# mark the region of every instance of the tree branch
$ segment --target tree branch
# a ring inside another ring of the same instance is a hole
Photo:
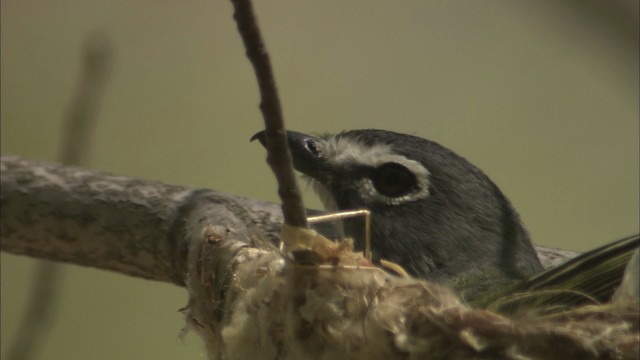
[[[181,285],[185,283],[188,236],[196,223],[203,222],[228,227],[245,239],[257,238],[273,241],[277,239],[281,217],[279,206],[214,192],[209,190],[167,185],[156,182],[105,174],[75,167],[41,163],[13,156],[2,156],[1,161],[1,221],[0,225],[1,247],[3,251],[56,261],[68,262]]]
[[[232,229],[236,237],[248,242],[277,243],[282,219],[281,209],[278,205],[216,192],[210,190],[168,185],[157,182],[107,174],[71,166],[38,162],[14,156],[1,156],[0,161],[0,244],[3,251],[45,259],[66,262],[118,272],[128,275],[185,285],[186,261],[189,235],[196,231],[194,224],[206,223]],[[547,267],[564,262],[578,253],[537,246],[540,258]],[[335,230],[325,223],[319,230],[328,235]]]

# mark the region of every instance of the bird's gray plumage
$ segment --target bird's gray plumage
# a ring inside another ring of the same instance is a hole
[[[627,263],[640,246],[640,235],[636,234],[583,254],[562,265],[543,272],[535,251],[518,215],[502,192],[483,172],[463,158],[435,142],[409,135],[380,130],[352,130],[333,135],[312,136],[288,131],[288,140],[295,168],[307,176],[329,210],[348,210],[367,208],[372,212],[372,249],[376,259],[384,258],[400,264],[414,276],[451,285],[466,298],[481,306],[488,306],[507,313],[526,311],[561,311],[567,307],[608,301],[622,280]],[[364,227],[360,220],[345,220],[344,232],[355,239],[358,246],[362,247]],[[265,143],[264,131],[253,137]]]
[[[400,264],[412,275],[435,281],[447,283],[472,295],[501,282],[525,278],[543,269],[527,233],[511,204],[498,188],[482,171],[460,156],[437,143],[415,136],[380,130],[354,130],[331,135],[312,136],[289,131],[288,139],[295,168],[309,177],[326,205],[337,210],[368,209],[372,212],[371,234],[374,259],[383,258]],[[353,219],[344,222],[345,234],[354,238],[357,247],[362,248],[364,227],[361,220]]]

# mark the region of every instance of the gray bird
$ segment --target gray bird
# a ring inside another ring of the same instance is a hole
[[[509,289],[526,291],[550,285],[571,289],[576,278],[584,278],[572,263],[546,274],[534,276],[543,270],[531,241],[517,213],[503,193],[482,171],[465,159],[437,143],[418,137],[389,131],[368,129],[347,131],[331,135],[312,136],[288,130],[287,137],[295,169],[303,173],[308,178],[328,211],[366,209],[371,211],[371,248],[374,260],[385,259],[399,264],[411,275],[450,286],[468,300],[477,300],[481,297],[491,300],[499,293],[506,293]],[[611,257],[617,257],[617,267],[608,273],[605,289],[600,285],[592,291],[599,297],[609,297],[624,271],[624,261],[629,259],[639,240],[636,235],[615,245],[616,251],[597,251],[575,261],[598,269],[597,264],[610,268]],[[364,225],[361,219],[344,220],[343,229],[345,235],[353,238],[357,249],[364,248]],[[564,296],[557,302],[576,303],[582,301],[584,296],[568,299]],[[264,131],[251,138],[266,142]],[[589,281],[583,281],[578,285],[590,291]],[[554,299],[544,301],[552,304]],[[598,274],[606,273],[599,269]]]
[[[333,135],[313,136],[291,131],[287,134],[295,169],[308,176],[327,210],[348,210],[365,208],[371,210],[371,247],[374,260],[382,258],[400,264],[412,275],[438,282],[444,282],[472,295],[500,282],[525,278],[542,270],[535,250],[516,212],[497,186],[479,169],[463,158],[437,143],[414,136],[381,130],[352,130]],[[363,249],[363,220],[353,219],[344,221],[344,234],[354,239],[356,248]],[[264,142],[264,135],[260,133],[254,136]]]

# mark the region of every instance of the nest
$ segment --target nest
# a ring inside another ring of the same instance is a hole
[[[233,239],[233,234],[226,229],[208,226],[199,242],[191,244],[189,259],[190,269],[188,283],[191,299],[185,310],[187,329],[193,329],[204,338],[209,357],[215,359],[560,359],[637,359],[639,348],[638,307],[636,303],[582,307],[548,315],[530,313],[508,316],[468,305],[447,288],[421,280],[394,276],[368,264],[361,256],[350,251],[349,243],[336,245],[322,251],[315,263],[301,263],[291,256],[301,249],[282,252],[268,246],[251,246]]]

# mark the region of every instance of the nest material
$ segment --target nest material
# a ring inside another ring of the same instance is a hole
[[[255,248],[234,240],[226,229],[208,227],[198,243],[192,243],[189,257],[190,271],[188,281],[191,299],[186,309],[187,328],[195,329],[204,339],[210,358],[219,359],[560,359],[637,359],[639,348],[638,305],[586,307],[545,317],[521,315],[517,318],[511,318],[486,310],[469,307],[447,288],[420,280],[395,277],[375,268],[363,266],[356,260],[353,266],[334,261],[334,266],[301,266],[284,259],[277,250]],[[352,253],[346,261],[355,261]]]

